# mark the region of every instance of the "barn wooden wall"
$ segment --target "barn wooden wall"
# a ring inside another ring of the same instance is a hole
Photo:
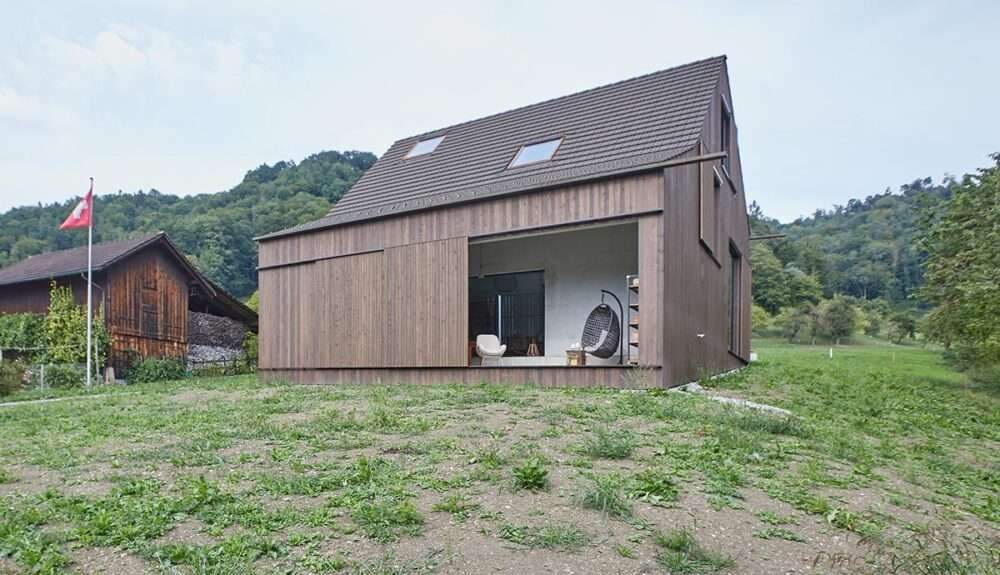
[[[46,279],[14,285],[0,286],[0,314],[11,313],[47,313],[49,307],[51,280]],[[73,290],[74,298],[78,305],[86,305],[86,281],[80,276],[70,278],[61,278],[56,282],[62,286],[68,286]],[[94,278],[95,287],[93,293],[96,310],[101,304],[102,293],[101,288],[105,282],[103,273],[95,273]]]
[[[111,337],[112,357],[115,364],[121,364],[125,355],[132,352],[140,357],[185,357],[187,344],[188,275],[160,249],[147,249],[131,256],[108,270],[105,289],[106,305],[106,323]]]

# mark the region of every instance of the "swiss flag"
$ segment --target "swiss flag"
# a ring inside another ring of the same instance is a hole
[[[91,185],[90,189],[83,199],[77,204],[71,213],[61,225],[59,230],[69,229],[84,228],[89,227],[92,223],[93,201],[93,180],[91,180]]]

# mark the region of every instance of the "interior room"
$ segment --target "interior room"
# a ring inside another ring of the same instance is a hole
[[[513,367],[550,365],[559,366],[567,365],[567,350],[580,348],[585,325],[591,313],[602,301],[607,304],[619,323],[620,341],[609,357],[603,358],[587,353],[586,365],[609,365],[626,364],[629,352],[628,336],[629,298],[626,276],[638,273],[637,223],[628,221],[484,239],[469,242],[469,319],[470,365]],[[501,356],[484,362],[476,347],[477,338],[482,335],[494,335],[505,348]]]

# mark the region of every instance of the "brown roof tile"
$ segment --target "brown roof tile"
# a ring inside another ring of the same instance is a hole
[[[260,240],[412,211],[630,172],[653,167],[689,151],[697,142],[712,94],[724,67],[724,55],[634,78],[396,141],[323,219],[264,236]],[[562,143],[552,159],[515,168],[506,167],[522,145],[563,137]],[[441,135],[446,136],[433,153],[407,159],[403,158],[416,142]]]
[[[73,248],[35,255],[0,270],[0,285],[5,285],[85,273],[87,269],[87,246]],[[165,234],[161,232],[125,240],[94,244],[92,253],[93,269],[97,271],[122,258],[161,238]]]

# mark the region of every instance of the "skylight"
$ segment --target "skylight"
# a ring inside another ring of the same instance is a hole
[[[511,162],[508,167],[516,167],[536,162],[550,160],[561,143],[562,138],[558,138],[552,140],[526,145],[521,148]]]
[[[428,154],[434,151],[444,138],[446,136],[442,135],[424,140],[422,140],[415,144],[406,155],[405,158],[409,158],[422,155]]]

